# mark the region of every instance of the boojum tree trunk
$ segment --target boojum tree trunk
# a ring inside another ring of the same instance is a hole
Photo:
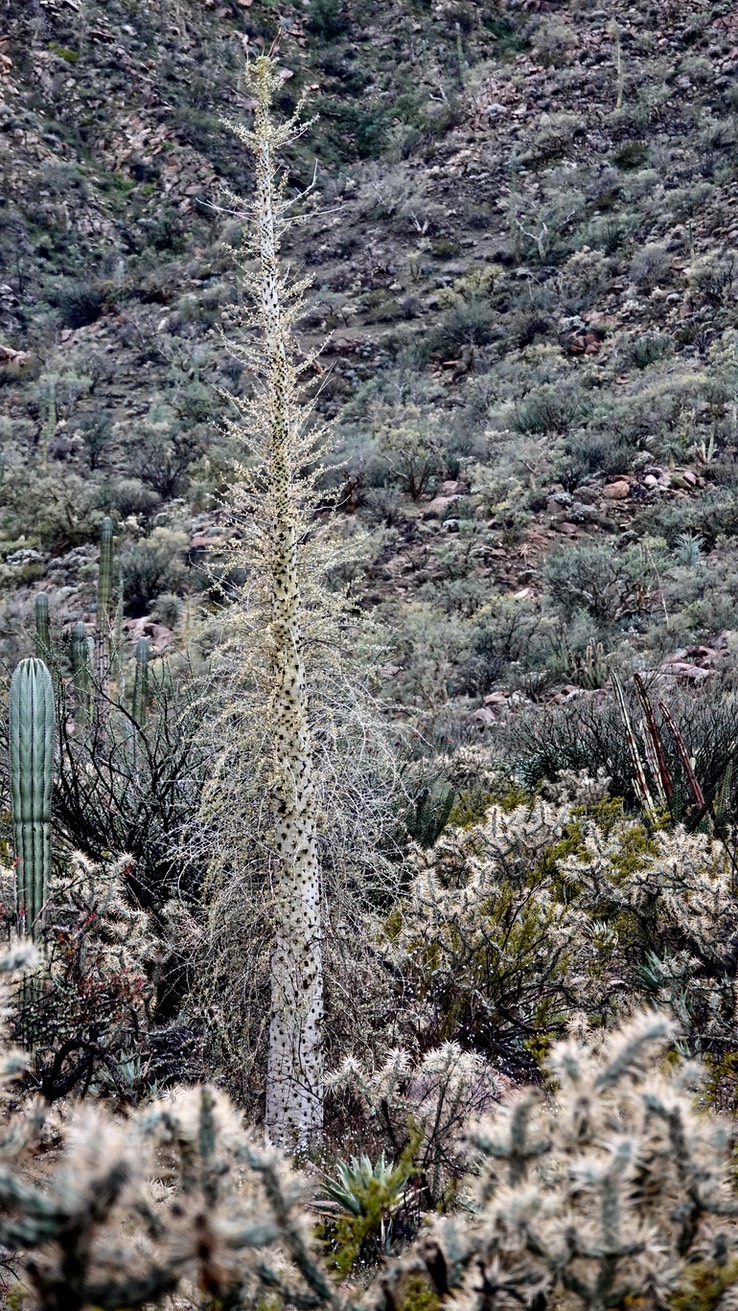
[[[279,133],[271,119],[270,104],[277,79],[272,61],[265,57],[255,60],[253,82],[257,96],[256,119],[252,138],[256,159],[255,217],[258,223],[260,272],[258,287],[267,369],[265,402],[268,408],[272,514],[271,584],[273,605],[272,642],[275,663],[272,723],[275,748],[274,777],[276,804],[275,934],[271,956],[271,999],[266,1102],[266,1132],[271,1143],[289,1148],[303,1147],[321,1136],[323,1120],[323,976],[321,950],[321,874],[317,847],[311,737],[300,624],[301,600],[298,566],[298,540],[293,490],[294,436],[291,426],[298,423],[289,314],[283,300],[276,212],[278,201],[274,149]]]

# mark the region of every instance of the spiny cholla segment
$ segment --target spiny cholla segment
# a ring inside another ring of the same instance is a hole
[[[11,1116],[0,1138],[0,1244],[15,1254],[22,1280],[34,1288],[45,1311],[117,1310],[164,1302],[176,1290],[194,1304],[255,1310],[267,1304],[314,1311],[411,1311],[419,1293],[431,1311],[509,1311],[527,1305],[601,1311],[637,1304],[645,1311],[655,1311],[699,1269],[738,1270],[738,1211],[728,1127],[715,1115],[693,1112],[700,1070],[687,1064],[667,1065],[660,1060],[674,1033],[667,1018],[650,1011],[601,1043],[559,1043],[548,1063],[556,1097],[531,1089],[505,1096],[503,1107],[468,1131],[475,1172],[461,1184],[468,1205],[454,1216],[440,1218],[398,1257],[388,1256],[372,1285],[362,1288],[353,1277],[340,1286],[328,1274],[307,1210],[308,1184],[244,1131],[226,1100],[208,1088],[181,1091],[123,1121],[89,1108],[67,1121],[60,1160],[34,1182],[34,1170],[18,1168],[44,1121],[40,1111]],[[14,1052],[0,1054],[0,1085],[20,1065]],[[0,965],[28,968],[22,953]]]

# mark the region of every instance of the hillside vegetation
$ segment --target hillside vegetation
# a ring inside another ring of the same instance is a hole
[[[0,1197],[0,1284],[4,1306],[58,1311],[162,1305],[217,1311],[574,1311],[731,1311],[738,1293],[734,1120],[738,1109],[738,552],[738,11],[731,2],[558,0],[6,0],[0,52],[0,790],[0,914],[7,942]]]

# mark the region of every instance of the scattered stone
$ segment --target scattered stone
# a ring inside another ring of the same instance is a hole
[[[28,548],[21,548],[6,557],[5,563],[10,566],[25,566],[31,563],[35,563],[43,561],[44,557],[41,553],[34,549]]]
[[[423,512],[423,518],[444,518],[448,510],[457,498],[454,494],[446,496],[437,496],[427,504]]]
[[[171,643],[174,635],[171,629],[164,625],[155,623],[149,616],[144,616],[137,619],[127,619],[122,622],[122,630],[133,644],[141,637],[147,637],[151,651],[155,655],[162,655]]]
[[[498,718],[491,709],[485,706],[478,709],[470,714],[470,721],[482,729],[488,728],[493,726],[498,722]]]
[[[604,497],[609,500],[616,501],[627,499],[630,493],[630,483],[623,479],[614,482],[605,486],[603,492]]]

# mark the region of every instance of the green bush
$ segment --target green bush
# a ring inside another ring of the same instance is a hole
[[[308,11],[308,26],[315,35],[327,41],[333,41],[346,32],[348,16],[345,0],[310,0]]]
[[[656,583],[653,563],[646,552],[637,545],[620,552],[607,542],[573,544],[553,554],[545,565],[543,573],[553,605],[565,621],[571,621],[579,611],[585,611],[599,624],[610,626],[650,612],[652,596]]]
[[[624,353],[626,360],[637,368],[642,370],[671,354],[673,350],[673,342],[668,333],[644,333],[632,338],[625,344]]]
[[[557,385],[547,383],[531,391],[515,406],[512,417],[512,426],[520,433],[537,433],[564,432],[585,418],[590,407],[589,399],[576,384],[561,383]]]
[[[135,617],[147,614],[153,601],[162,593],[175,591],[184,580],[185,572],[184,552],[188,543],[186,535],[160,526],[147,538],[124,547],[119,554],[118,561],[122,582],[125,610],[127,614]]]
[[[87,282],[70,280],[61,284],[54,292],[52,301],[59,309],[63,326],[68,328],[75,329],[94,323],[102,314],[105,301],[103,290],[98,284]]]
[[[155,491],[137,478],[123,477],[110,480],[103,488],[101,498],[107,510],[114,511],[122,520],[133,516],[142,523],[146,524],[161,504],[161,499]]]
[[[630,471],[637,451],[634,446],[624,441],[614,432],[595,430],[578,430],[564,439],[563,451],[557,456],[554,466],[554,477],[561,482],[567,491],[573,492],[593,475],[602,474],[610,478]]]
[[[733,491],[722,488],[711,488],[686,501],[657,506],[642,513],[634,521],[634,530],[639,533],[649,532],[664,538],[669,546],[674,546],[685,533],[693,533],[702,539],[707,549],[713,549],[718,539],[722,537],[731,538],[738,536],[738,502]]]

